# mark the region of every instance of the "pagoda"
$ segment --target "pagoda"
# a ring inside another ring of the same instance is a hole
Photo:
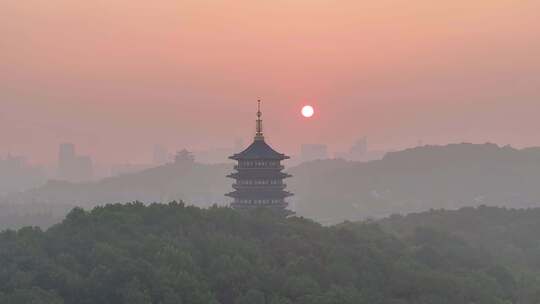
[[[258,100],[258,108],[256,124],[256,132],[253,143],[243,151],[234,155],[229,158],[238,162],[234,168],[236,172],[226,176],[235,179],[235,183],[231,186],[236,190],[225,195],[234,199],[231,205],[234,209],[244,209],[264,207],[273,209],[279,212],[290,213],[286,208],[288,204],[284,199],[294,194],[285,191],[286,185],[282,180],[292,176],[281,171],[285,168],[280,162],[290,158],[284,154],[278,153],[265,142],[262,125],[260,102]]]

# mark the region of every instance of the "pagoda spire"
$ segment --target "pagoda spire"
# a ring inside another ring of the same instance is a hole
[[[261,116],[262,118],[261,105],[261,100],[258,100],[258,108],[256,126],[256,131],[255,140],[264,140],[263,130],[262,121]]]

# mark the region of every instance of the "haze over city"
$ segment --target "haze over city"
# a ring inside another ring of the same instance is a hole
[[[540,19],[540,0],[0,0],[0,304],[511,304],[540,304]]]
[[[256,98],[263,98],[268,140],[281,149],[297,155],[303,143],[324,143],[333,151],[346,151],[353,142],[367,134],[374,149],[387,150],[414,146],[420,141],[426,144],[445,144],[451,142],[494,143],[519,147],[538,145],[540,98],[540,20],[537,15],[540,2],[500,0],[488,1],[331,1],[327,0],[233,1],[139,1],[5,0],[0,5],[0,154],[26,155],[32,162],[43,164],[55,163],[60,143],[73,142],[82,154],[92,156],[96,162],[110,164],[126,162],[145,163],[151,161],[153,145],[160,144],[173,149],[186,148],[196,150],[231,147],[238,137],[247,144],[252,136]],[[300,109],[305,104],[313,104],[317,114],[311,119],[301,118]]]

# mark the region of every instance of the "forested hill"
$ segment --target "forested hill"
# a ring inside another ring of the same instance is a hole
[[[426,146],[387,154],[382,160],[363,163],[340,160],[329,160],[309,162],[286,170],[294,176],[286,181],[295,195],[289,199],[297,214],[328,224],[335,224],[345,220],[356,220],[370,217],[381,218],[396,213],[422,212],[433,208],[457,209],[464,206],[488,205],[521,208],[540,206],[540,148],[517,149],[489,144],[455,144],[446,146]],[[231,164],[211,165],[192,163],[177,163],[90,183],[76,184],[52,182],[41,188],[10,196],[0,201],[0,228],[38,224],[44,227],[57,222],[76,205],[91,208],[100,204],[131,201],[162,202],[179,199],[198,206],[206,207],[216,203],[226,204],[229,200],[223,195],[231,190],[232,180],[224,177],[233,170]]]
[[[183,200],[202,207],[208,207],[216,203],[225,204],[226,200],[224,193],[230,191],[231,181],[224,176],[232,171],[232,165],[226,164],[211,165],[188,162],[172,163],[139,172],[112,177],[93,182],[73,183],[58,181],[51,181],[42,187],[0,198],[0,229],[17,228],[28,225],[46,227],[59,222],[72,208],[77,207],[91,208],[95,206],[110,203],[134,201],[139,201],[147,203],[158,202],[166,202],[174,200]]]
[[[405,213],[426,211],[433,208],[457,209],[461,207],[482,205],[505,206],[517,208],[540,207],[540,148],[517,149],[489,144],[453,144],[445,146],[425,146],[387,154],[382,160],[363,163],[334,160],[306,163],[290,171],[296,176],[290,182],[291,189],[297,194],[296,208],[298,213],[308,217],[331,223],[337,223],[345,219],[360,219],[368,217],[380,218],[396,213]]]
[[[71,211],[63,222],[44,232],[38,229],[24,228],[18,231],[5,231],[0,234],[0,303],[21,304],[33,303],[48,304],[178,304],[293,304],[430,304],[459,303],[492,304],[517,303],[518,286],[511,273],[495,263],[489,256],[457,239],[445,238],[440,239],[448,248],[457,248],[440,263],[431,258],[439,249],[430,245],[401,240],[381,230],[375,224],[361,224],[327,227],[299,218],[283,219],[261,210],[246,215],[227,208],[200,209],[176,203],[145,205],[141,204],[111,205],[96,208],[88,212],[78,208]]]
[[[482,206],[475,208],[468,207],[457,210],[432,210],[428,212],[410,214],[405,216],[394,215],[378,222],[384,230],[404,238],[410,238],[420,229],[427,229],[441,233],[445,233],[460,238],[472,246],[490,253],[500,261],[517,270],[532,271],[539,274],[538,278],[540,279],[540,208],[519,210]]]
[[[79,206],[92,207],[100,204],[129,201],[158,202],[179,199],[204,206],[208,206],[214,203],[225,201],[224,194],[229,188],[226,183],[230,182],[225,176],[232,171],[232,165],[226,164],[211,165],[189,162],[172,163],[138,172],[106,178],[95,182],[73,183],[58,181],[51,181],[42,187],[7,197],[3,200],[10,203],[17,203],[21,204],[35,202],[39,204],[75,204]]]
[[[377,221],[376,224],[384,231],[396,236],[404,242],[425,248],[417,251],[421,259],[431,266],[444,268],[453,267],[449,261],[460,256],[467,256],[473,261],[472,257],[477,253],[483,253],[476,258],[483,259],[489,258],[494,263],[503,266],[510,271],[515,279],[515,303],[540,303],[540,208],[523,210],[481,206],[476,208],[467,207],[456,210],[433,210],[426,212],[410,214],[405,216],[396,215]],[[366,223],[345,223],[340,226],[363,231]]]

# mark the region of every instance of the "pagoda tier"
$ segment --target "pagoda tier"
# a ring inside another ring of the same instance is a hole
[[[227,175],[227,177],[235,179],[258,179],[265,178],[266,176],[265,172],[251,171],[245,171],[233,173]],[[282,179],[292,177],[292,175],[282,172],[278,171],[275,176]]]
[[[230,159],[237,161],[237,165],[233,168],[237,171],[226,176],[235,179],[235,183],[231,186],[236,190],[225,195],[234,199],[231,205],[233,208],[240,209],[263,207],[269,207],[284,210],[288,204],[284,198],[294,195],[286,190],[286,185],[283,180],[292,176],[281,171],[285,168],[280,162],[289,158],[288,156],[277,152],[266,143],[262,131],[262,122],[259,101],[259,110],[257,113],[257,132],[253,143],[245,150],[230,157]]]
[[[281,190],[285,189],[287,185],[283,183],[279,184],[260,184],[252,183],[254,184],[240,183],[235,183],[231,186],[235,189],[239,191],[257,191],[270,189],[275,190]]]
[[[276,189],[277,191],[270,189],[265,189],[259,188],[261,189],[252,189],[248,191],[244,189],[240,189],[226,194],[226,196],[241,199],[253,200],[260,199],[279,199],[283,200],[287,197],[294,195],[288,191],[284,191],[281,189]]]

